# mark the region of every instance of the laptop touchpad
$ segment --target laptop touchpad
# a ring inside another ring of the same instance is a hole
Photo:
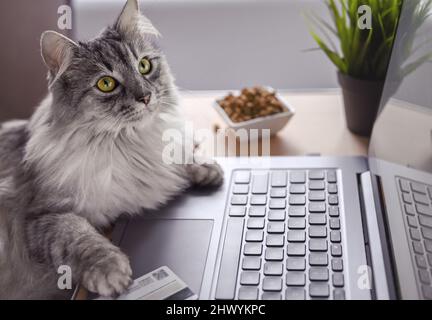
[[[130,257],[133,274],[133,278],[135,279],[162,266],[167,266],[172,270],[197,294],[199,294],[205,266],[213,224],[213,220],[204,220],[132,219],[128,225],[119,245],[125,253]]]

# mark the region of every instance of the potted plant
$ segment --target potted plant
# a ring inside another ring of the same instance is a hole
[[[384,85],[386,73],[395,37],[402,4],[402,0],[325,0],[331,16],[331,24],[313,14],[308,16],[310,21],[319,28],[323,36],[319,36],[314,28],[310,28],[310,33],[320,48],[335,65],[338,69],[338,79],[342,89],[348,128],[354,133],[364,136],[370,136],[376,118]],[[369,5],[371,16],[371,28],[360,28],[358,23],[360,18],[359,9],[361,5]],[[339,43],[338,48],[333,41],[335,37]]]

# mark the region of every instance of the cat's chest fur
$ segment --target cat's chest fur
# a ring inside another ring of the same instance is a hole
[[[153,209],[164,203],[187,187],[189,182],[184,166],[172,164],[163,160],[164,144],[162,138],[164,126],[156,125],[141,130],[137,130],[131,133],[118,135],[114,138],[96,139],[91,139],[84,133],[77,133],[53,139],[40,130],[35,133],[28,146],[28,160],[35,164],[39,176],[38,180],[43,190],[57,190],[58,197],[72,205],[75,212],[85,217],[95,226],[104,226],[112,222],[122,213],[138,213],[144,208]],[[37,151],[33,150],[37,143]]]

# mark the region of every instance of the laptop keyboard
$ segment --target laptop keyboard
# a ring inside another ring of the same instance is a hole
[[[410,244],[411,252],[416,270],[418,283],[424,299],[432,299],[432,186],[419,183],[398,177],[398,183],[400,194],[404,209],[405,215],[405,223],[407,232],[410,239]]]
[[[228,206],[228,219],[216,291],[216,299],[246,299],[250,300],[261,299],[345,299],[345,287],[342,235],[342,227],[339,211],[338,178],[335,170],[286,170],[254,171],[242,170],[234,172]]]

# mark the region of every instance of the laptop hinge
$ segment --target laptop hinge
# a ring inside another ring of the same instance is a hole
[[[384,258],[384,248],[381,240],[378,216],[378,210],[375,198],[371,172],[365,172],[360,175],[360,180],[362,207],[365,233],[365,242],[368,252],[370,267],[372,267],[372,280],[375,298],[381,300],[386,300],[391,299],[386,266]]]

